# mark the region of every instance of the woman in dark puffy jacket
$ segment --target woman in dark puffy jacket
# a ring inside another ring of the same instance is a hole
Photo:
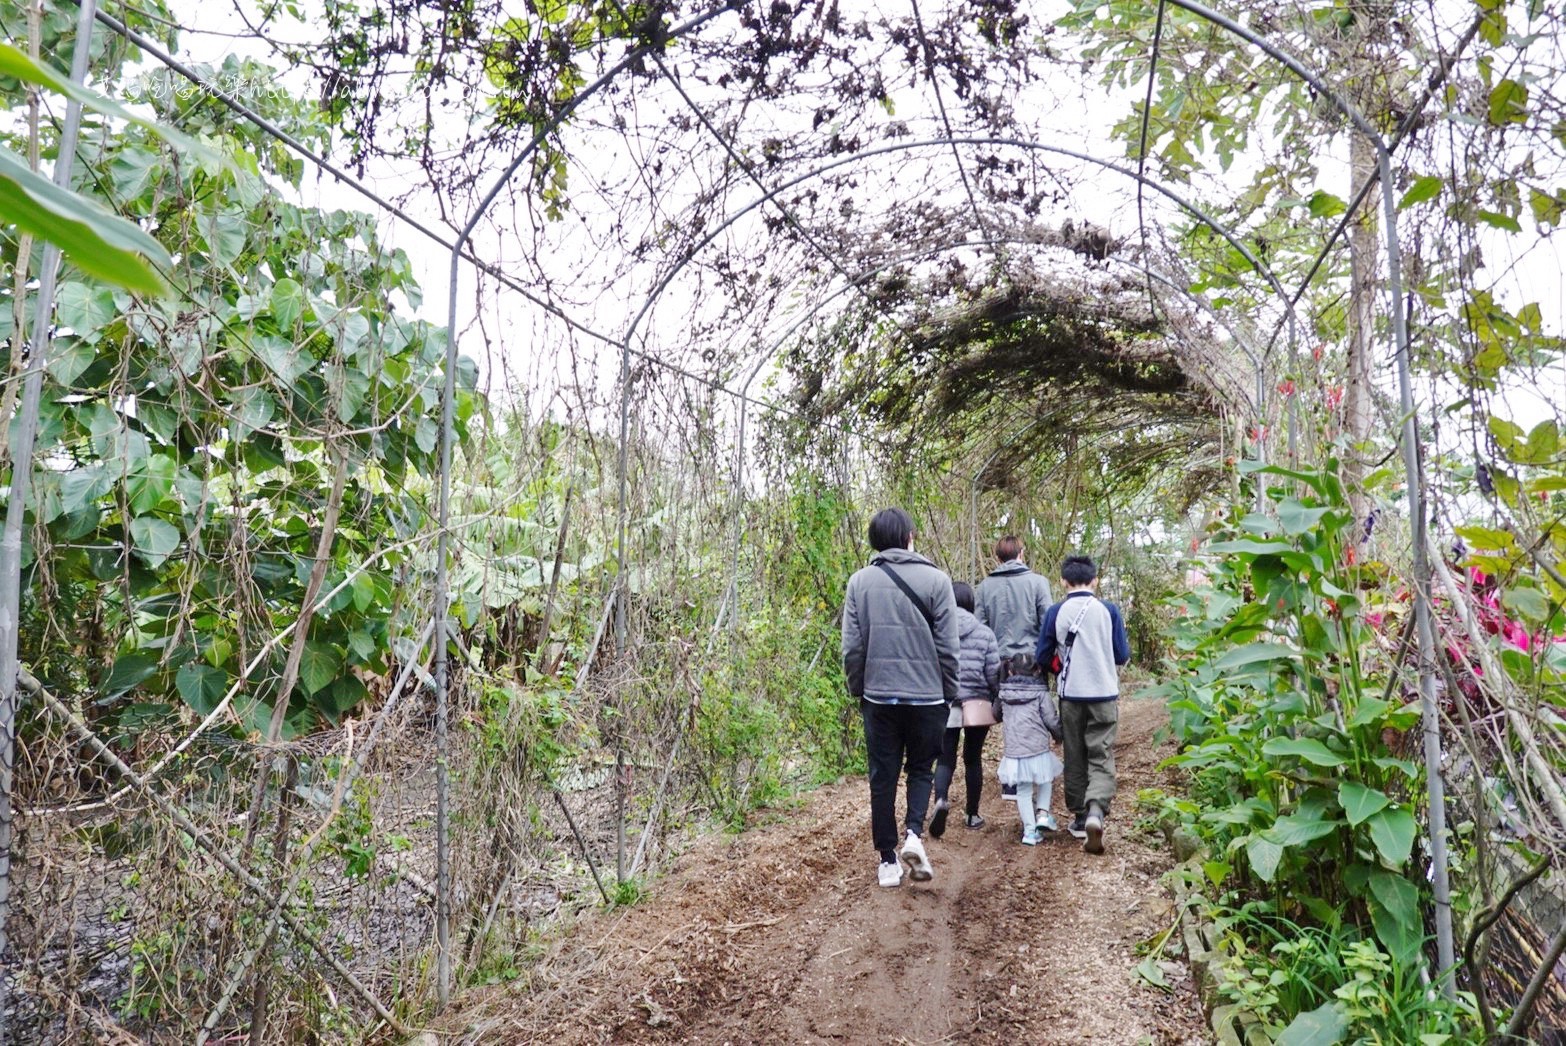
[[[972,587],[965,582],[952,582],[952,588],[957,608],[957,626],[961,644],[959,660],[958,700],[952,705],[935,774],[935,807],[928,829],[932,837],[939,838],[943,835],[949,810],[948,791],[955,772],[960,734],[966,777],[966,828],[981,829],[985,822],[978,812],[983,782],[982,751],[989,728],[994,722],[990,703],[998,692],[999,652],[995,633],[974,616],[975,599]]]

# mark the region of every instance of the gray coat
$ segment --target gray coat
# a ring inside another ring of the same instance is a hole
[[[956,611],[960,644],[958,693],[961,699],[980,699],[989,700],[996,696],[998,688],[999,659],[996,639],[992,630],[980,622],[972,613],[960,607]]]
[[[842,617],[842,657],[850,695],[880,702],[933,704],[958,698],[959,641],[956,606],[949,577],[924,558],[906,549],[888,549],[873,556],[870,566],[859,569],[848,581]],[[914,604],[877,563],[888,564],[933,614],[933,628]]]
[[[1046,683],[1043,679],[1035,676],[1017,675],[1009,678],[1001,684],[999,693],[1004,709],[1003,725],[1004,757],[1022,759],[1042,754],[1051,750],[1051,738],[1060,734],[1060,723]]]
[[[1052,602],[1051,590],[1048,581],[1017,559],[1001,564],[980,583],[975,592],[977,617],[995,632],[1002,661],[1017,653],[1034,654],[1037,645],[1044,616]]]

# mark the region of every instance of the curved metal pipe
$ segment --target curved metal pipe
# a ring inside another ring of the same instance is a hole
[[[655,285],[628,326],[621,344],[620,488],[618,509],[617,574],[623,578],[628,525],[627,484],[625,457],[628,434],[631,339],[664,292],[698,253],[745,215],[771,201],[782,192],[846,166],[876,157],[923,148],[941,148],[959,145],[1012,147],[1066,156],[1122,175],[1162,194],[1220,236],[1247,260],[1288,310],[1295,308],[1274,274],[1229,228],[1205,211],[1160,182],[1121,165],[1070,149],[1005,136],[923,140],[891,143],[828,162],[785,181],[738,209],[712,228]],[[1258,414],[1265,409],[1266,395],[1262,361],[1254,356],[1249,345],[1241,342],[1242,349],[1251,357],[1256,376],[1256,401]],[[616,607],[616,637],[623,643],[625,632],[623,608]],[[850,278],[849,288],[857,286],[856,278]]]

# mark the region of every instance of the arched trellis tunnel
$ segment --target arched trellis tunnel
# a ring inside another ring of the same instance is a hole
[[[1384,231],[1392,325],[1404,421],[1403,444],[1413,525],[1416,575],[1428,575],[1428,552],[1420,490],[1422,485],[1418,456],[1418,421],[1409,373],[1408,331],[1404,314],[1397,212],[1391,154],[1386,142],[1365,117],[1297,59],[1231,19],[1190,0],[1170,1],[1257,48],[1325,96],[1375,147],[1384,206]],[[1435,855],[1436,922],[1440,969],[1447,992],[1455,990],[1449,976],[1454,960],[1445,850],[1445,813],[1442,792],[1438,710],[1435,704],[1433,657],[1434,638],[1425,588],[1415,584],[1414,601],[1421,655],[1420,689],[1424,703],[1425,757],[1430,800],[1428,807]],[[949,136],[945,141],[887,146],[887,152],[920,146],[1009,145],[1083,158],[1163,193],[1234,246],[1256,271],[1264,274],[1281,300],[1285,296],[1280,284],[1242,242],[1219,223],[1164,185],[1113,163],[1045,144],[999,139],[967,139]],[[635,50],[578,95],[558,117],[519,152],[472,213],[452,250],[449,329],[456,331],[456,288],[463,247],[490,204],[554,128],[578,106],[644,55]],[[452,423],[458,343],[454,336],[448,344],[441,447],[441,541],[436,570],[435,596],[438,638],[447,635],[449,624],[445,605]],[[626,463],[631,395],[629,345],[637,327],[665,288],[689,261],[678,263],[653,290],[624,333],[621,364],[619,557],[621,574],[625,571]],[[443,736],[447,714],[446,644],[436,642],[437,729]],[[449,978],[445,917],[439,918],[442,995]],[[440,819],[444,827],[447,784],[443,765],[438,768]],[[730,221],[767,202],[791,185],[786,183],[741,209]],[[703,15],[669,31],[671,40],[694,30],[712,15]],[[703,124],[721,141],[721,136],[682,89],[677,88]],[[798,178],[797,182],[860,159],[854,156]],[[1290,330],[1295,328],[1293,299],[1284,302]],[[1257,372],[1258,401],[1263,397],[1260,360],[1252,360]],[[726,221],[696,246],[698,250],[727,227]],[[661,58],[654,58],[661,72],[671,75]],[[623,643],[623,613],[616,626]],[[448,874],[443,864],[439,876],[444,884]]]
[[[932,317],[879,290],[884,277],[934,265],[943,256],[964,252],[990,258],[987,278],[1000,285],[1017,279],[1032,251],[1062,253],[1064,237],[1041,237],[1036,227],[1012,232],[1003,209],[981,207],[974,188],[983,163],[1001,163],[996,154],[1003,150],[1029,157],[1043,156],[1090,166],[1136,185],[1139,209],[1144,188],[1172,202],[1192,222],[1207,229],[1238,256],[1238,271],[1229,273],[1240,285],[1252,273],[1266,285],[1263,294],[1233,306],[1235,320],[1161,264],[1144,244],[1142,250],[1098,259],[1088,272],[1107,271],[1110,264],[1127,265],[1145,280],[1151,317],[1143,334],[1169,343],[1178,362],[1183,345],[1188,363],[1200,356],[1191,332],[1168,322],[1173,312],[1203,314],[1228,327],[1228,347],[1239,351],[1249,365],[1250,390],[1236,390],[1212,380],[1207,387],[1214,392],[1244,391],[1222,407],[1263,426],[1271,406],[1286,398],[1292,460],[1297,400],[1270,392],[1277,378],[1299,368],[1298,345],[1304,325],[1297,312],[1302,297],[1323,271],[1321,262],[1343,235],[1360,202],[1379,184],[1382,195],[1381,229],[1386,287],[1383,329],[1389,333],[1397,378],[1401,434],[1396,444],[1402,453],[1413,554],[1412,625],[1414,660],[1418,667],[1428,799],[1425,805],[1430,847],[1438,980],[1448,994],[1456,987],[1450,974],[1456,963],[1447,878],[1445,802],[1442,793],[1442,752],[1437,687],[1439,645],[1432,622],[1428,582],[1431,570],[1420,446],[1421,422],[1415,399],[1410,360],[1410,340],[1399,237],[1399,186],[1409,181],[1394,163],[1394,154],[1417,114],[1407,115],[1390,141],[1325,77],[1261,33],[1228,16],[1194,2],[1163,0],[1157,6],[1157,25],[1162,33],[1167,8],[1179,9],[1226,33],[1299,79],[1340,113],[1375,153],[1375,176],[1356,187],[1346,213],[1297,290],[1290,294],[1255,244],[1254,233],[1238,230],[1164,180],[1144,173],[1149,143],[1145,113],[1136,169],[1094,153],[1007,133],[979,133],[954,130],[933,60],[934,49],[926,38],[913,45],[924,53],[942,129],[929,137],[898,140],[879,145],[858,144],[831,158],[815,158],[802,173],[783,166],[777,173],[739,142],[732,126],[722,126],[686,86],[690,70],[678,70],[679,42],[725,23],[732,8],[716,8],[663,28],[649,38],[634,40],[595,79],[574,90],[565,104],[536,124],[530,140],[510,154],[500,175],[472,208],[454,239],[444,241],[450,253],[444,383],[439,399],[436,548],[432,563],[432,686],[435,696],[434,728],[438,753],[434,766],[438,871],[434,885],[437,972],[435,977],[443,1004],[450,990],[455,945],[451,938],[451,900],[454,888],[449,860],[450,782],[447,756],[452,675],[448,661],[460,634],[452,619],[450,574],[459,558],[453,545],[452,488],[461,395],[458,383],[463,344],[459,290],[462,263],[476,260],[472,242],[519,171],[534,179],[544,151],[558,148],[557,140],[600,94],[607,97],[622,89],[622,83],[637,78],[664,83],[675,92],[672,107],[686,109],[697,137],[708,141],[722,159],[721,179],[760,191],[753,197],[736,192],[737,204],[708,186],[692,193],[688,207],[671,210],[665,220],[673,227],[694,229],[680,241],[679,249],[636,271],[642,287],[625,294],[620,306],[627,319],[614,335],[599,332],[595,318],[586,320],[554,302],[546,280],[542,292],[491,264],[480,269],[578,331],[610,344],[619,365],[611,416],[616,427],[615,570],[606,591],[603,618],[592,651],[612,618],[616,653],[627,648],[626,602],[633,555],[630,545],[633,432],[641,379],[633,369],[633,359],[643,360],[656,370],[664,368],[707,385],[715,395],[733,404],[735,418],[728,543],[730,575],[716,618],[732,627],[739,617],[739,560],[747,482],[747,425],[752,407],[766,413],[799,414],[811,421],[810,410],[751,396],[755,382],[789,350],[810,346],[812,337],[830,345],[822,330],[832,322],[858,323],[861,337],[918,348],[929,339],[925,329],[939,326],[941,317]],[[770,211],[780,216],[762,223],[781,244],[780,251],[798,251],[813,261],[797,267],[799,293],[787,308],[768,315],[781,321],[776,330],[759,323],[748,332],[736,324],[726,337],[731,342],[760,348],[727,355],[733,364],[711,379],[660,357],[656,341],[649,342],[645,327],[651,324],[666,296],[676,301],[692,295],[693,274],[712,262],[712,246],[726,246],[734,236],[754,233],[759,217]],[[917,153],[938,156],[951,164],[967,204],[944,216],[931,241],[900,251],[884,242],[864,251],[854,251],[802,217],[797,202],[820,181],[847,183],[876,177],[875,164]],[[969,507],[965,545],[979,548],[978,478],[997,457],[1041,427],[1040,420],[1024,420],[971,447],[977,470],[958,453],[950,471],[963,481]],[[27,504],[24,487],[22,496],[9,502],[5,568],[7,580],[20,577],[20,533]],[[35,342],[23,410],[36,410],[37,390],[46,356],[48,323],[35,322]],[[90,1],[80,7],[84,27],[94,18],[134,39],[134,34],[125,24],[97,12]],[[1273,335],[1264,350],[1239,328],[1254,328],[1273,323]],[[16,676],[15,629],[9,635],[3,669],[8,679]],[[286,889],[274,892],[274,914],[283,910],[298,883],[297,877]],[[1446,72],[1445,65],[1424,89],[1418,108],[1430,102]],[[17,467],[30,471],[30,437],[17,446]],[[1286,359],[1274,361],[1273,346],[1285,330],[1289,331]],[[261,129],[298,148],[298,140],[258,119]],[[1158,59],[1156,46],[1147,73],[1150,100]],[[1256,482],[1254,491],[1264,511],[1268,506],[1264,483]],[[1034,478],[1042,485],[1059,463],[1053,461]],[[852,430],[860,418],[829,419]],[[19,595],[6,596],[13,622]],[[47,317],[51,311],[47,292],[38,316]],[[227,1002],[225,998],[206,1024],[209,1030]],[[916,5],[914,12],[920,38],[926,33]],[[843,308],[842,300],[860,298],[860,307]],[[1048,302],[1049,294],[1038,292],[1031,301]],[[1253,449],[1264,464],[1261,439]],[[1159,300],[1154,291],[1155,285],[1170,297]]]

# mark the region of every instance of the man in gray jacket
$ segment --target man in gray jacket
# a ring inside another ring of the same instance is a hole
[[[1018,653],[1034,654],[1045,615],[1053,600],[1050,585],[1044,577],[1034,572],[1022,561],[1023,544],[1016,536],[1008,535],[996,542],[995,554],[999,564],[978,586],[976,592],[976,616],[993,630],[997,639],[1003,671],[1012,656]]]
[[[901,886],[904,870],[917,882],[933,879],[933,871],[921,840],[949,703],[958,697],[959,641],[956,608],[949,576],[912,551],[913,522],[902,508],[887,508],[876,514],[869,526],[869,542],[877,554],[848,580],[842,617],[842,657],[850,694],[860,700],[867,749],[873,843],[879,855],[878,882],[883,888]],[[898,853],[895,806],[898,778],[906,764],[906,840]]]

